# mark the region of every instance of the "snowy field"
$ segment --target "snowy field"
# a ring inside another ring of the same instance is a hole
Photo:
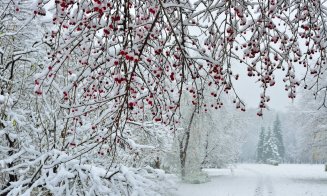
[[[210,182],[203,184],[190,184],[178,183],[178,190],[175,196],[327,196],[327,172],[324,172],[324,165],[306,165],[284,164],[277,166],[253,164],[242,164],[237,166],[232,172],[230,169],[208,169],[204,170],[210,175]]]

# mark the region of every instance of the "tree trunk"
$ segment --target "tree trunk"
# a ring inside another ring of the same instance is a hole
[[[195,105],[194,111],[193,111],[187,128],[182,138],[179,142],[180,151],[180,155],[181,171],[181,175],[184,180],[186,173],[185,169],[186,163],[187,152],[190,136],[192,124],[196,111],[197,107]],[[185,140],[185,145],[184,143]]]
[[[5,186],[3,187],[5,188],[9,187],[11,184],[12,183],[18,180],[18,179],[17,175],[13,174],[10,174],[9,172],[9,179]],[[15,147],[15,143],[16,141],[15,139],[13,140],[10,139],[9,134],[6,133],[5,136],[7,140],[9,145],[7,146],[12,149]],[[8,168],[12,168],[14,165],[14,163],[8,163],[7,166]],[[8,153],[9,156],[13,155],[13,150],[9,150]],[[6,192],[4,193],[0,195],[3,196],[7,195],[8,192]],[[1,127],[3,127],[2,125]]]
[[[184,180],[185,174],[185,169],[186,157],[186,153],[182,152],[181,152],[180,156],[181,168],[181,175]]]
[[[155,161],[155,169],[160,169],[160,160],[158,156]]]

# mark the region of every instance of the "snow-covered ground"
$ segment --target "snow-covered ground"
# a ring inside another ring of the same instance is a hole
[[[204,170],[210,175],[210,182],[202,184],[192,184],[178,183],[178,191],[176,192],[176,196],[327,196],[327,172],[324,172],[324,165],[284,164],[277,166],[258,164],[241,164],[236,166],[233,170],[229,169],[208,169]]]

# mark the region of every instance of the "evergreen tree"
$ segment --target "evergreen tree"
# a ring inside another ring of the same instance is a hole
[[[273,124],[273,132],[275,136],[277,141],[278,153],[281,159],[283,159],[285,154],[285,148],[284,146],[282,132],[281,128],[281,124],[278,114],[276,118],[276,119]]]
[[[261,163],[264,162],[263,156],[264,146],[265,135],[265,131],[264,127],[261,127],[260,136],[259,134],[259,139],[257,147],[257,162]]]
[[[278,151],[278,141],[274,133],[274,132],[269,129],[270,137],[268,139],[267,144],[268,142],[269,154],[268,159],[276,161],[280,161],[281,159],[280,155]]]
[[[264,134],[263,147],[262,159],[265,164],[270,157],[271,153],[271,149],[268,143],[268,141],[271,135],[271,133],[272,132],[268,131],[269,132]]]
[[[267,163],[268,162],[273,160],[274,161],[280,161],[280,156],[278,152],[277,139],[275,136],[274,132],[269,128],[269,130],[265,137],[263,145],[263,162]]]

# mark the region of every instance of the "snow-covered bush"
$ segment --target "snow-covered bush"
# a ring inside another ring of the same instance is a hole
[[[155,195],[169,195],[174,186],[174,182],[161,170],[157,170],[150,167],[140,168],[129,168],[123,165],[119,166],[118,165],[113,169],[108,169],[107,165],[100,166],[99,164],[91,163],[89,158],[76,159],[67,155],[62,152],[53,152],[52,156],[56,156],[58,158],[55,162],[49,165],[40,165],[34,168],[34,175],[30,175],[31,170],[25,169],[25,171],[20,171],[22,175],[18,181],[11,183],[11,185],[2,190],[0,194],[7,193],[7,195],[28,195],[32,194],[43,195],[49,194],[58,196],[65,195],[146,195],[150,196]],[[63,163],[55,163],[59,160],[68,160]],[[10,160],[4,160],[0,163],[8,163]],[[29,163],[23,164],[27,167]],[[35,160],[34,164],[38,164]]]
[[[279,165],[279,161],[272,159],[268,159],[266,162],[266,163],[271,165],[278,166]]]
[[[191,184],[196,184],[205,183],[209,181],[210,180],[208,174],[205,172],[201,170],[195,169],[197,170],[192,170],[188,171],[186,176],[183,179],[183,181]]]

